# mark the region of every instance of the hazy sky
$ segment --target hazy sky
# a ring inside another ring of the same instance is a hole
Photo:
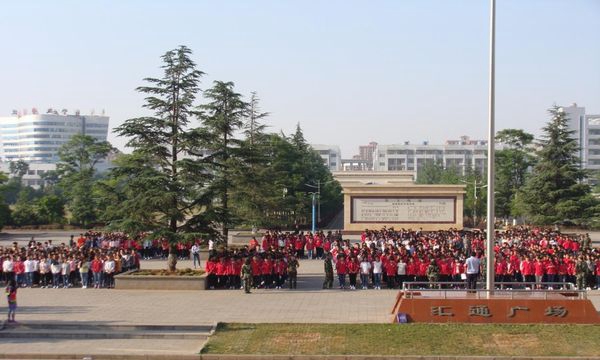
[[[341,145],[344,159],[356,154],[358,145],[374,141],[385,144],[428,140],[435,144],[464,134],[483,139],[487,134],[488,0],[294,1],[149,1],[19,1],[0,1],[0,114],[8,115],[12,109],[53,108],[79,109],[84,113],[105,109],[113,127],[142,114],[143,96],[134,91],[144,77],[160,77],[160,55],[182,44],[191,48],[199,69],[207,73],[200,86],[207,89],[214,80],[232,81],[243,95],[257,90],[264,109],[272,114],[266,121],[273,131],[291,132],[299,121],[309,142]],[[548,118],[545,111],[553,104],[566,105],[576,102],[590,113],[600,113],[600,0],[497,0],[497,128],[521,128],[537,134]],[[122,149],[125,141],[110,134],[109,140]]]

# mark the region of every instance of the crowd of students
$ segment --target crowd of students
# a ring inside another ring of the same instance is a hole
[[[486,233],[479,231],[464,231],[454,230],[429,232],[383,228],[379,230],[364,230],[358,243],[342,239],[341,233],[297,233],[269,231],[259,240],[253,238],[245,248],[217,254],[213,252],[206,266],[211,288],[240,288],[240,270],[245,258],[251,257],[254,287],[275,288],[281,287],[286,277],[286,265],[291,255],[298,259],[324,259],[331,262],[331,267],[337,276],[339,288],[357,289],[401,288],[405,282],[453,282],[464,285],[467,275],[466,260],[473,253],[480,261],[479,277],[484,277],[486,268],[485,249]],[[578,288],[598,288],[600,281],[600,249],[591,247],[591,240],[587,234],[564,234],[555,230],[542,228],[516,227],[496,234],[494,267],[496,282],[502,287],[551,288],[571,283],[576,284]]]
[[[481,259],[480,277],[485,275],[486,260],[484,255],[486,235],[482,232],[461,231],[455,230],[429,232],[387,229],[385,228],[378,231],[366,230],[362,233],[360,242],[352,244],[347,241],[334,241],[331,252],[337,275],[340,288],[356,289],[359,274],[363,290],[370,287],[380,290],[382,282],[389,288],[401,288],[404,282],[463,282],[467,278],[465,262],[472,253]],[[494,260],[495,280],[504,287],[512,287],[521,283],[531,283],[522,287],[550,288],[562,285],[552,283],[574,283],[579,289],[597,287],[600,283],[600,249],[591,247],[591,239],[587,235],[567,235],[551,229],[519,227],[495,234]]]
[[[282,288],[288,279],[288,286],[295,286],[298,263],[298,259],[325,259],[336,272],[339,288],[401,288],[405,282],[463,282],[466,278],[465,260],[474,252],[481,261],[481,276],[485,276],[485,232],[452,230],[428,232],[388,228],[378,230],[364,230],[358,243],[342,239],[341,232],[296,232],[267,231],[258,241],[255,237],[243,248],[221,248],[217,250],[209,245],[209,258],[205,263],[208,285],[212,289],[238,289],[242,287],[241,270],[244,261],[250,257],[253,288]],[[50,241],[43,243],[32,241],[25,247],[20,247],[15,243],[7,247],[0,246],[1,279],[7,282],[14,277],[18,286],[50,288],[87,287],[113,287],[115,274],[139,267],[140,260],[166,257],[169,249],[167,241],[151,240],[142,234],[134,240],[123,233],[89,232],[56,246]],[[530,283],[530,287],[549,288],[565,282],[576,283],[578,288],[597,288],[600,284],[600,249],[592,247],[589,236],[582,234],[564,234],[553,229],[518,227],[496,233],[494,268],[497,282],[514,283]],[[177,245],[180,258],[198,257],[199,243],[182,243]]]
[[[78,287],[110,288],[114,287],[114,275],[140,267],[140,258],[137,243],[121,233],[111,233],[87,232],[76,239],[72,237],[68,244],[62,243],[58,245],[53,244],[51,240],[43,243],[32,240],[25,247],[20,247],[16,242],[7,247],[0,246],[0,262],[1,266],[0,279],[7,284],[14,278],[17,287],[63,288]]]

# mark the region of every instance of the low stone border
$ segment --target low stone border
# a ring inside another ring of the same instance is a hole
[[[401,355],[397,356],[391,355],[303,355],[233,355],[211,354],[201,354],[199,360],[292,360],[315,360],[319,359],[332,360],[593,360],[598,360],[600,357],[547,357],[543,356],[539,357],[535,356],[465,356],[439,356],[433,355],[429,356],[425,355],[421,356]]]
[[[133,270],[115,276],[115,289],[128,290],[206,290],[206,274],[199,276],[169,276],[147,275],[132,275]]]

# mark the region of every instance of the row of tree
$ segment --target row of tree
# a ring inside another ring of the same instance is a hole
[[[578,143],[573,136],[574,132],[569,129],[567,116],[560,107],[554,106],[549,110],[550,120],[544,128],[542,138],[536,142],[533,135],[518,129],[506,129],[497,133],[496,140],[503,147],[495,152],[495,208],[496,216],[502,218],[520,218],[529,223],[545,225],[563,223],[596,227],[600,225],[600,202],[593,192],[589,181],[596,175],[583,169],[581,160],[577,155],[579,151]],[[458,169],[446,168],[440,163],[430,162],[418,173],[418,182],[433,184],[466,184],[465,205],[465,215],[477,226],[480,220],[485,218],[487,190],[487,177],[480,172],[467,168],[463,174]]]
[[[57,170],[44,174],[46,186],[36,191],[20,184],[27,169],[27,163],[15,162],[11,169],[13,179],[0,178],[0,191],[13,210],[4,204],[0,209],[5,223],[17,225],[63,222],[67,217],[71,223],[87,227],[99,224],[127,232],[151,231],[154,235],[176,240],[203,234],[226,236],[229,229],[235,226],[292,228],[307,225],[310,221],[313,186],[321,182],[319,200],[324,222],[341,209],[341,189],[319,156],[306,142],[299,124],[294,134],[269,133],[262,121],[269,114],[260,110],[258,95],[252,93],[248,102],[236,91],[232,82],[215,81],[211,88],[201,92],[199,85],[203,72],[197,70],[188,48],[182,46],[163,55],[163,77],[144,79],[148,85],[136,89],[146,96],[144,107],[153,114],[127,120],[114,131],[127,139],[131,153],[118,155],[109,173],[98,174],[97,164],[115,149],[109,144],[84,135],[76,135],[60,149]],[[201,94],[205,103],[195,103]]]
[[[310,223],[311,192],[321,183],[319,200],[324,222],[341,209],[341,190],[320,158],[307,144],[299,125],[294,134],[269,133],[262,122],[269,114],[261,111],[257,95],[253,92],[248,101],[236,91],[233,82],[215,81],[209,89],[201,91],[199,85],[203,74],[191,59],[191,51],[183,46],[168,52],[163,56],[163,77],[145,79],[146,85],[136,89],[145,96],[145,108],[152,114],[127,120],[114,131],[127,139],[131,154],[120,154],[114,162],[116,166],[105,174],[97,174],[97,164],[115,149],[109,144],[84,135],[74,136],[59,152],[60,161],[56,170],[43,175],[47,185],[37,190],[21,185],[29,166],[21,160],[11,164],[12,180],[0,175],[0,224],[24,225],[69,222],[82,226],[103,225],[130,232],[147,231],[173,240],[205,234],[224,237],[233,226],[292,228]],[[584,225],[597,225],[600,207],[586,180],[589,175],[581,167],[576,141],[569,130],[565,113],[555,106],[550,111],[551,118],[544,130],[544,136],[536,143],[533,136],[521,130],[511,129],[499,131],[496,140],[504,146],[496,152],[496,171],[495,192],[497,216],[503,218],[520,217],[531,223],[550,224],[567,220]],[[474,224],[485,218],[486,174],[468,168],[464,171],[444,168],[441,163],[429,162],[418,171],[418,183],[466,184],[465,215]],[[205,99],[201,105],[195,102],[201,95]]]

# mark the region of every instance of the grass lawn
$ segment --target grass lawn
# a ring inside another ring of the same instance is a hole
[[[280,324],[252,324],[230,323],[220,325],[203,350],[204,354],[281,354],[308,355],[473,355],[520,356],[600,356],[600,326],[588,325],[479,325],[457,324]]]

